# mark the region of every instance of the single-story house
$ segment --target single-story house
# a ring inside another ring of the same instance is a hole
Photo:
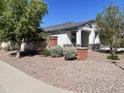
[[[63,47],[65,46],[69,46],[72,45],[70,46],[85,47],[92,47],[92,45],[97,44],[95,45],[100,45],[100,42],[99,35],[96,29],[96,25],[94,20],[90,20],[85,22],[79,22],[77,23],[73,22],[69,22],[55,25],[46,27],[43,29],[51,35],[51,36],[55,36],[59,37],[57,39],[57,44]],[[40,46],[44,47],[43,46],[46,47],[46,44],[42,42],[44,44],[36,45],[38,44],[33,45],[32,43],[27,45],[29,46],[27,47],[28,46],[24,43],[22,43],[21,48],[22,52],[23,51],[26,49],[32,50],[36,50],[38,46],[39,47],[42,47]],[[10,43],[3,42],[1,45],[1,48],[3,48],[11,45],[10,44]]]
[[[57,36],[58,38],[58,45],[62,46],[63,47],[65,45],[70,45],[83,47],[87,47],[91,46],[95,44],[100,44],[99,34],[98,33],[96,29],[96,25],[94,21],[95,20],[91,20],[89,21],[76,23],[74,22],[69,22],[55,25],[46,27],[44,28],[46,32],[47,30],[48,34],[49,32],[51,36]]]

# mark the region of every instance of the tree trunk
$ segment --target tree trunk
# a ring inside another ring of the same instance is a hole
[[[112,55],[112,45],[110,45],[110,52]]]
[[[113,46],[114,45],[110,45],[110,53],[111,55],[115,55],[115,50]]]
[[[115,55],[116,53],[116,36],[113,36],[113,39],[110,43],[110,49],[111,55]]]
[[[16,57],[19,58],[21,57],[21,54],[20,56],[21,52],[22,51],[18,50],[17,51]]]
[[[116,52],[115,48],[112,48],[112,54],[115,55],[116,53]]]
[[[113,51],[112,49],[114,56],[116,53],[116,44],[117,44],[116,40],[116,36],[113,36]]]
[[[16,57],[19,58],[21,57],[21,43],[18,43],[18,47]]]
[[[115,47],[112,45],[110,45],[110,51],[111,55],[115,55],[116,53],[116,47]]]

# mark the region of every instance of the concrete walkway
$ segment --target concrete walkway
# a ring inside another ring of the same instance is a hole
[[[0,62],[0,93],[73,93],[75,92],[67,91],[62,89],[56,88],[54,87],[41,82],[41,81],[38,80],[30,76],[29,76],[23,72],[22,72],[15,68],[1,61]]]

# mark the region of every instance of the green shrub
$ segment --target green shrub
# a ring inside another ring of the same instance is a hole
[[[76,53],[77,55],[76,48],[72,47],[67,47],[65,48],[64,49],[64,54],[65,60],[72,60],[76,59]]]
[[[116,55],[110,54],[112,55],[108,55],[107,59],[115,60],[119,60],[119,59],[118,55]]]
[[[47,56],[51,56],[49,55],[51,54],[49,49],[44,49],[42,52],[43,55],[47,57]]]
[[[10,51],[10,47],[8,46],[7,46],[3,48],[3,50],[8,51]]]
[[[60,46],[55,46],[51,48],[50,49],[51,57],[59,57],[63,56],[63,48]]]

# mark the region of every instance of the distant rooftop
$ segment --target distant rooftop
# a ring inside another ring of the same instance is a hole
[[[75,28],[79,27],[80,26],[84,25],[88,23],[94,22],[94,20],[89,20],[89,21],[74,23],[76,22],[68,22],[60,24],[49,26],[44,28],[46,32],[47,31],[51,31],[64,30]]]

